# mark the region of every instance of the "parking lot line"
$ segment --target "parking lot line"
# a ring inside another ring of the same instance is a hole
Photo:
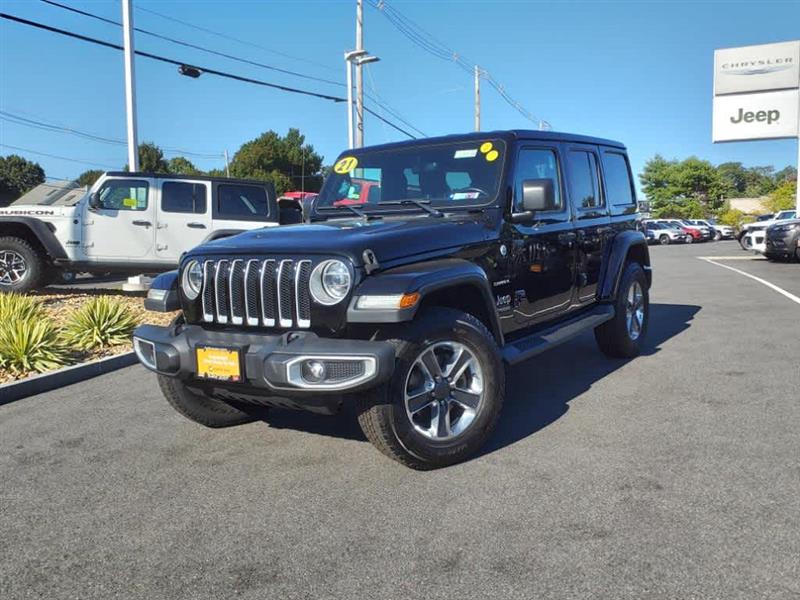
[[[756,281],[781,294],[796,303],[800,305],[800,297],[796,296],[774,284],[766,280],[736,268],[716,262],[716,260],[727,259],[726,257],[697,257],[700,259],[720,267],[733,271]]]

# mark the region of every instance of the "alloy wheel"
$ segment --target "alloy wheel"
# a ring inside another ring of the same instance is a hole
[[[0,251],[0,285],[10,286],[20,283],[25,277],[28,271],[26,262],[23,256],[16,252],[10,250]]]
[[[626,320],[628,335],[632,341],[636,341],[641,335],[644,324],[644,295],[641,285],[638,281],[634,281],[628,290],[625,306],[626,314]]]
[[[453,341],[442,341],[427,346],[415,359],[405,381],[404,398],[407,415],[414,429],[427,438],[437,441],[446,441],[460,436],[472,425],[484,399],[484,379],[480,364],[474,353],[464,344]]]

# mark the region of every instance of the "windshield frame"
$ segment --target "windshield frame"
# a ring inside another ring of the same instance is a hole
[[[473,144],[477,148],[485,142],[490,142],[501,151],[497,160],[499,164],[496,189],[484,199],[472,199],[456,203],[452,200],[440,199],[429,200],[418,198],[416,199],[443,213],[481,209],[496,206],[503,193],[512,145],[509,140],[501,136],[486,135],[486,137],[458,140],[415,141],[378,149],[369,147],[347,150],[338,155],[334,165],[346,157],[352,156],[358,158],[366,154],[406,152],[410,149],[418,148],[422,151],[429,148],[448,147],[458,150],[461,145]],[[405,199],[389,199],[375,204],[357,204],[357,208],[369,216],[417,213],[425,211],[412,203],[404,204],[394,203]],[[325,195],[333,179],[331,172],[326,178],[314,204],[312,217],[323,219],[342,217],[352,218],[353,214],[342,206],[320,206],[319,199]]]

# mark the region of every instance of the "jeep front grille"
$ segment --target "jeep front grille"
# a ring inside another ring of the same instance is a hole
[[[211,323],[241,325],[252,327],[309,328],[311,324],[311,308],[309,282],[312,267],[311,260],[271,259],[262,260],[250,259],[222,259],[204,261],[203,266],[202,316],[204,322]]]

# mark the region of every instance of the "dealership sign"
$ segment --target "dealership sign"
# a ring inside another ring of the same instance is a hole
[[[740,93],[794,89],[800,88],[800,41],[778,43],[737,48],[720,49],[715,51],[714,92],[715,96]]]
[[[796,89],[773,92],[729,95],[714,97],[713,124],[713,142],[784,138],[793,138],[798,136],[798,110],[800,106],[800,92]]]
[[[718,142],[788,138],[800,137],[800,41],[778,43],[716,50],[714,60],[713,141]]]

